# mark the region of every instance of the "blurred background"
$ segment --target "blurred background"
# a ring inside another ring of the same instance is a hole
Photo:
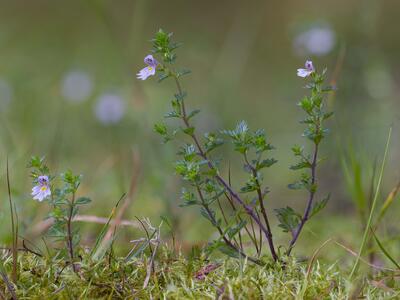
[[[327,159],[319,170],[321,195],[331,192],[331,198],[326,210],[309,226],[307,246],[320,244],[326,238],[336,234],[345,239],[349,228],[357,229],[356,207],[354,203],[354,188],[348,186],[342,162],[350,157],[363,170],[359,189],[366,193],[375,161],[381,161],[389,127],[393,125],[393,135],[381,195],[383,200],[400,178],[399,166],[400,68],[400,1],[357,1],[203,1],[90,0],[78,1],[0,1],[0,219],[3,225],[0,229],[1,242],[10,240],[10,232],[5,171],[7,155],[9,160],[12,192],[18,211],[21,235],[36,239],[31,229],[44,219],[49,208],[46,204],[33,201],[30,195],[31,181],[26,165],[31,155],[45,156],[52,172],[59,173],[68,168],[84,176],[79,194],[90,196],[93,201],[81,214],[106,217],[123,193],[131,193],[131,201],[124,214],[124,219],[133,221],[134,217],[149,217],[154,225],[160,223],[160,216],[167,215],[173,221],[175,234],[184,246],[209,240],[212,229],[196,210],[180,208],[180,180],[172,171],[177,144],[161,145],[161,139],[153,131],[153,124],[162,120],[175,91],[173,83],[168,81],[158,84],[154,78],[143,82],[137,80],[135,74],[144,66],[143,59],[151,47],[150,39],[159,28],[172,32],[176,40],[184,43],[178,51],[178,65],[192,70],[192,74],[183,79],[184,88],[189,94],[188,103],[191,108],[199,108],[203,111],[197,118],[197,126],[204,131],[232,128],[242,119],[247,120],[251,128],[265,128],[270,141],[276,148],[273,154],[279,162],[266,172],[265,181],[271,190],[268,199],[270,209],[289,205],[303,211],[307,195],[286,188],[300,175],[288,169],[294,161],[290,149],[293,144],[307,143],[301,136],[303,128],[298,122],[303,116],[296,104],[307,91],[303,89],[304,81],[296,76],[296,69],[303,66],[305,59],[312,59],[318,69],[328,68],[328,78],[339,89],[327,102],[336,115],[330,123],[331,134],[322,147],[322,155]],[[100,230],[100,226],[92,223],[81,223],[87,242]],[[239,183],[243,175],[235,175],[241,168],[236,156],[225,155],[226,160],[232,162],[234,179]],[[138,234],[136,228],[126,228],[120,233],[122,241],[132,239]],[[396,202],[387,216],[395,220],[400,210]]]

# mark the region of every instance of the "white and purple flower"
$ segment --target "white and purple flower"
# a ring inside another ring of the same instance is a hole
[[[312,61],[306,61],[305,64],[305,68],[301,68],[297,69],[297,76],[304,78],[310,76],[315,70],[314,66],[313,65]]]
[[[151,76],[155,75],[157,66],[158,66],[158,61],[151,55],[147,55],[144,59],[145,64],[147,64],[147,67],[144,68],[137,73],[137,78],[142,80],[146,80],[149,76]]]
[[[44,175],[40,176],[39,176],[37,180],[37,185],[32,188],[32,194],[30,195],[34,196],[33,199],[37,200],[40,202],[42,201],[51,195],[51,192],[49,180],[48,176]]]

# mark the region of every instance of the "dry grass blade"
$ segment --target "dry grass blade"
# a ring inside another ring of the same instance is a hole
[[[78,215],[73,218],[72,222],[85,222],[90,223],[105,224],[109,223],[111,225],[115,224],[115,220],[110,220],[109,222],[109,218],[96,216],[94,215]],[[51,226],[54,222],[54,218],[49,218],[40,222],[35,225],[30,233],[30,236],[36,236],[43,232],[47,231]],[[121,220],[119,224],[121,226],[127,226],[137,228],[141,228],[141,227],[138,223],[138,222],[126,220]]]
[[[154,262],[156,253],[160,243],[160,228],[158,228],[156,236],[154,245],[154,249],[152,249],[152,254],[149,262],[146,269],[146,276],[143,285],[143,289],[145,289],[148,285],[151,275],[154,269]],[[149,241],[149,246],[150,244],[150,239]]]
[[[7,186],[9,203],[10,207],[11,222],[12,228],[12,257],[13,261],[12,272],[12,279],[14,283],[16,283],[18,279],[17,263],[18,259],[18,252],[17,248],[18,240],[18,235],[14,217],[15,217],[13,205],[12,201],[10,184],[9,173],[9,165],[8,158],[7,156],[6,170]]]
[[[306,275],[304,279],[304,282],[299,297],[296,298],[299,299],[304,299],[305,293],[308,287],[308,285],[309,277],[311,273],[312,267],[318,254],[324,246],[325,247],[330,241],[331,243],[332,239],[331,237],[330,239],[326,240],[323,244],[316,249],[313,254],[308,265]]]
[[[383,270],[388,271],[395,272],[396,270],[389,268],[381,267],[368,262],[368,261],[360,257],[360,259],[359,260],[369,266],[377,270]],[[358,257],[358,253],[346,246],[336,241],[334,241],[335,244],[341,247],[349,253],[355,257]]]
[[[376,227],[383,218],[387,210],[393,202],[400,190],[400,180],[397,185],[393,188],[387,197],[383,205],[382,206],[378,216],[376,224]]]

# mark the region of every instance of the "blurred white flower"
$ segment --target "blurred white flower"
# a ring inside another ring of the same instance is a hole
[[[61,92],[63,97],[67,100],[71,102],[81,102],[87,99],[91,95],[93,88],[93,82],[91,76],[87,73],[83,71],[79,70],[74,70],[65,74],[62,81],[62,85]]]
[[[0,111],[5,111],[12,100],[13,96],[13,91],[11,85],[4,79],[0,79]]]
[[[312,55],[322,56],[328,54],[332,50],[335,45],[336,41],[336,36],[334,31],[328,26],[316,26],[308,30],[301,32],[294,40],[293,45],[294,51],[300,56],[313,54]]]
[[[97,118],[100,122],[106,125],[118,123],[124,115],[125,111],[125,104],[122,98],[118,95],[109,93],[110,94],[104,94],[99,97],[96,103],[94,111]]]

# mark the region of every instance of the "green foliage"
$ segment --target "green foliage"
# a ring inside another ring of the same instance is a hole
[[[31,173],[34,180],[33,184],[38,184],[38,176],[48,176],[50,181],[51,197],[47,200],[51,208],[51,210],[47,216],[53,220],[52,224],[47,233],[51,237],[56,241],[61,241],[65,242],[66,248],[65,246],[66,255],[69,255],[69,259],[73,262],[75,258],[74,255],[74,250],[79,244],[80,239],[79,230],[76,228],[72,228],[72,219],[78,214],[79,206],[90,204],[91,199],[87,197],[75,197],[81,181],[81,175],[75,175],[69,170],[60,175],[62,185],[58,187],[53,183],[56,179],[56,176],[51,176],[49,167],[45,164],[44,159],[33,156],[28,166],[31,168]]]
[[[263,185],[265,169],[273,166],[278,161],[268,156],[270,151],[274,149],[262,128],[252,132],[245,121],[240,121],[233,130],[220,130],[220,135],[216,133],[204,133],[202,140],[197,136],[196,128],[191,121],[200,111],[196,109],[189,113],[185,102],[187,94],[182,88],[179,79],[185,72],[177,71],[174,65],[177,57],[175,51],[178,45],[171,40],[172,35],[160,30],[153,39],[153,52],[158,55],[162,62],[158,70],[162,79],[171,78],[175,81],[177,90],[171,103],[171,111],[166,114],[164,118],[172,118],[180,120],[182,125],[173,129],[173,134],[169,134],[169,129],[163,123],[155,124],[155,131],[163,137],[164,142],[174,139],[180,131],[183,135],[183,145],[178,152],[179,158],[175,164],[175,171],[190,186],[191,190],[183,189],[181,207],[190,206],[199,206],[200,214],[214,226],[219,234],[219,238],[209,245],[210,251],[218,249],[232,257],[247,257],[254,262],[259,261],[245,254],[242,244],[242,231],[247,233],[248,237],[252,242],[258,256],[262,255],[262,235],[256,237],[254,226],[255,222],[266,239],[273,259],[278,260],[273,241],[272,231],[264,203],[269,189]],[[317,157],[318,146],[327,133],[324,123],[332,114],[324,111],[323,100],[323,95],[332,89],[323,87],[325,76],[325,70],[321,75],[313,71],[310,75],[312,81],[306,86],[311,92],[310,96],[305,96],[298,105],[305,111],[307,117],[300,122],[307,125],[303,135],[313,142],[315,146],[315,154],[306,156],[302,147],[297,146],[293,147],[292,151],[299,161],[290,168],[294,170],[303,170],[300,180],[288,186],[292,189],[305,189],[311,194],[306,213],[302,216],[289,207],[276,210],[280,226],[284,231],[292,233],[293,239],[289,247],[289,253],[297,239],[304,223],[322,209],[326,204],[328,198],[313,204],[313,197],[317,190],[315,171],[318,162]],[[226,180],[221,173],[220,165],[223,161],[213,156],[215,149],[224,145],[225,141],[230,141],[233,145],[233,150],[239,154],[243,163],[243,168],[247,175],[246,181],[237,194],[231,186],[230,177]]]
[[[299,224],[301,220],[301,215],[296,212],[290,207],[286,207],[284,208],[280,208],[275,210],[277,214],[278,219],[280,223],[278,226],[282,228],[284,232],[289,232],[293,234],[295,229],[296,229]]]

